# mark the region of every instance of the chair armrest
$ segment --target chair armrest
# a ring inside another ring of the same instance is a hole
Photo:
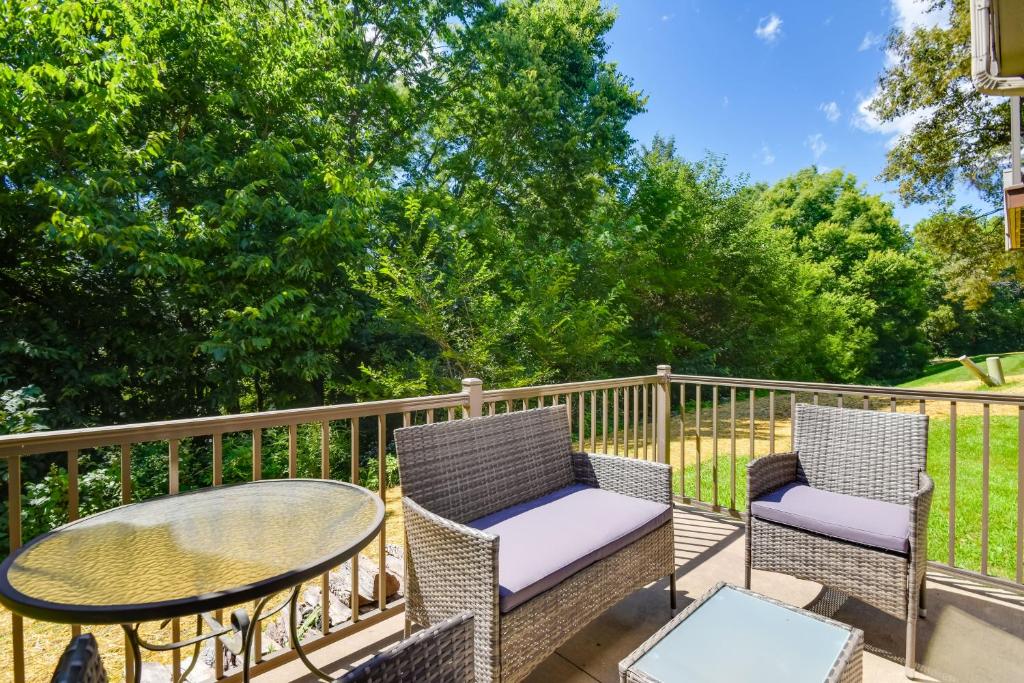
[[[469,613],[464,613],[417,633],[382,652],[338,679],[334,683],[368,683],[372,681],[413,680],[423,683],[468,683],[474,680],[473,633],[473,616]]]
[[[921,471],[919,475],[919,488],[912,496],[910,501],[911,557],[916,558],[920,554],[922,561],[926,559],[927,553],[927,532],[931,502],[934,490],[934,484],[927,472]]]
[[[572,463],[576,482],[630,496],[670,505],[672,501],[671,465],[639,460],[618,456],[597,455],[586,453],[572,453]]]
[[[797,479],[798,453],[794,452],[771,454],[771,455],[751,460],[747,463],[747,504],[762,495],[793,481]]]
[[[407,548],[405,574],[406,619],[422,626],[434,625],[465,612],[471,613],[474,618],[475,665],[478,676],[498,671],[499,610],[498,557],[499,540],[496,536],[447,519],[427,510],[408,497],[403,497],[403,511]]]

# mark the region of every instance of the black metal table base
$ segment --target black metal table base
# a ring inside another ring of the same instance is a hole
[[[289,632],[291,644],[297,656],[309,671],[324,681],[329,683],[332,679],[310,661],[303,649],[299,636],[299,626],[298,611],[301,586],[295,586],[287,599],[270,611],[264,611],[272,596],[262,598],[256,602],[251,616],[243,609],[235,610],[231,615],[231,626],[221,625],[209,612],[196,616],[196,636],[185,640],[169,643],[149,643],[140,637],[138,624],[122,624],[132,652],[133,683],[141,683],[142,669],[142,650],[161,652],[193,646],[193,655],[190,663],[180,674],[175,683],[183,683],[197,664],[202,643],[217,637],[226,649],[242,657],[242,678],[246,683],[250,681],[255,636],[259,629],[259,622],[287,608],[289,613]],[[210,632],[203,633],[203,623],[210,627]],[[329,615],[322,615],[323,623],[329,623]],[[165,627],[169,621],[160,626]]]

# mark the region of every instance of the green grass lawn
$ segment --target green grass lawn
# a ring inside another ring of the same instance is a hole
[[[956,360],[952,360],[934,364],[928,368],[923,376],[898,386],[909,388],[918,388],[944,383],[970,381],[974,379],[964,366]],[[1024,353],[1014,353],[1012,354],[987,354],[970,357],[985,371],[985,360],[990,355],[1001,355],[1004,375],[1024,374]],[[982,385],[978,388],[986,388]]]
[[[990,491],[988,572],[994,575],[1010,578],[1015,576],[1017,497],[1017,417],[996,415],[990,418]],[[970,416],[958,419],[956,476],[955,565],[978,572],[981,568],[982,466],[982,417]],[[949,418],[933,417],[930,423],[929,438],[928,470],[936,484],[930,517],[928,552],[930,559],[946,562],[948,558],[949,462]],[[718,458],[717,488],[719,505],[727,509],[731,503],[730,458],[726,456]],[[746,510],[746,456],[737,455],[735,509]],[[712,502],[714,471],[709,457],[701,466],[701,501]],[[691,464],[685,468],[685,496],[695,497],[696,466]],[[675,492],[680,493],[680,472],[675,474]]]

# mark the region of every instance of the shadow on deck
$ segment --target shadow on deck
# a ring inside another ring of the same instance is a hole
[[[928,572],[928,618],[920,622],[918,637],[918,680],[1007,682],[1024,680],[1024,593],[947,572]],[[619,662],[670,618],[666,581],[661,581],[631,595],[599,617],[542,664],[527,680],[531,683],[617,683]],[[777,574],[754,571],[753,590],[858,627],[865,631],[864,681],[905,681],[902,659],[905,631],[903,623],[858,601],[824,589],[817,584]],[[743,585],[743,523],[680,505],[676,509],[677,584],[680,609],[719,581]],[[399,615],[313,654],[312,660],[329,673],[338,675],[401,638],[403,617]],[[301,666],[294,662],[254,679],[261,683],[314,682]],[[707,657],[727,657],[733,647],[726,635],[721,642],[721,652],[708,652]]]

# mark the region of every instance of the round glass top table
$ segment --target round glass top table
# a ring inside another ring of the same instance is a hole
[[[73,624],[122,624],[133,648],[135,680],[141,679],[141,648],[163,650],[192,645],[215,636],[243,657],[243,677],[248,680],[250,652],[258,621],[290,605],[293,646],[307,667],[326,679],[304,656],[295,625],[300,584],[351,558],[377,534],[385,518],[381,498],[360,486],[328,480],[289,479],[262,481],[203,489],[122,506],[69,523],[33,540],[7,558],[0,567],[0,602],[15,612],[34,619]],[[211,630],[179,643],[152,645],[139,638],[138,623],[199,614]],[[230,626],[221,626],[209,615],[212,611],[256,600],[252,616],[240,609],[233,612]],[[291,596],[277,609],[264,611],[273,595],[291,588]]]

